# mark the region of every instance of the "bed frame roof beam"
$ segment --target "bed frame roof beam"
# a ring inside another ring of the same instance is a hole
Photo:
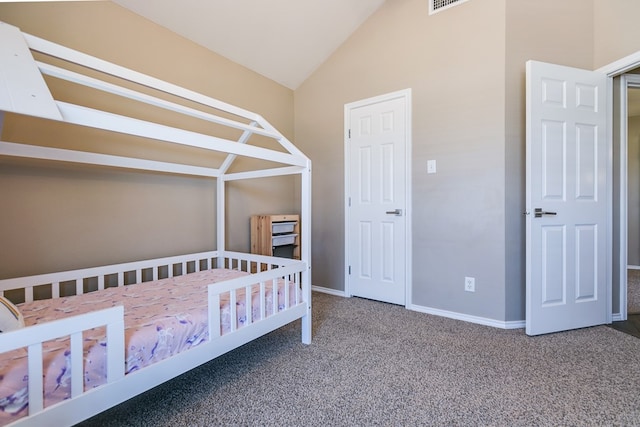
[[[92,69],[174,95],[236,115],[251,120],[256,120],[256,114],[251,112],[196,92],[161,80],[74,50],[29,34],[22,33],[28,45],[32,50]]]
[[[301,157],[308,158],[305,154],[285,137],[263,117],[258,115],[257,121],[263,128],[279,135],[281,137],[277,140],[282,146],[286,150],[290,153]]]
[[[38,61],[35,62],[43,74],[60,79],[124,97],[130,99],[200,119],[260,135],[278,140],[281,136],[278,132],[268,131],[262,128],[256,126],[256,122],[252,120],[251,124],[247,124],[221,117],[168,101],[133,90],[129,89],[78,73],[49,64]]]
[[[307,168],[295,166],[291,166],[289,167],[274,168],[268,169],[258,170],[225,174],[220,177],[226,181],[230,181],[247,179],[260,178],[288,175],[299,174]]]
[[[201,148],[209,150],[223,152],[261,159],[291,165],[303,166],[307,163],[305,158],[286,153],[255,146],[250,146],[221,138],[207,135],[119,115],[96,110],[59,101],[55,101],[61,113],[65,122],[85,126],[147,138]]]
[[[225,174],[228,170],[237,157],[237,155],[233,154],[229,154],[225,159],[223,163],[219,168],[222,174]],[[251,132],[245,130],[237,142],[241,144],[246,144],[251,136]],[[255,126],[257,122],[252,121],[250,126]]]
[[[177,174],[215,178],[219,177],[220,173],[218,169],[165,162],[148,160],[72,150],[14,143],[4,141],[0,141],[0,155],[46,160],[98,165],[103,166]]]

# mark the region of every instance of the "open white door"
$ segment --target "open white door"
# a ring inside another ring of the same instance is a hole
[[[535,335],[608,323],[610,308],[609,299],[610,273],[608,269],[612,234],[608,231],[609,205],[608,195],[611,175],[610,148],[606,127],[607,113],[607,76],[602,73],[532,61],[528,61],[527,67],[526,246],[526,334]]]

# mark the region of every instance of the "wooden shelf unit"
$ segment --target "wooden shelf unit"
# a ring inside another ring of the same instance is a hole
[[[278,215],[255,215],[251,217],[251,253],[272,256],[279,256],[274,254],[276,248],[286,247],[291,248],[291,256],[295,259],[300,259],[300,224],[299,215],[293,214],[282,214]]]

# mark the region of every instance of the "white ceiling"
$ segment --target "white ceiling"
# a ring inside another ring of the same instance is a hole
[[[116,3],[217,53],[289,88],[295,89],[308,77],[375,11],[383,4],[385,0],[153,0],[111,0]]]

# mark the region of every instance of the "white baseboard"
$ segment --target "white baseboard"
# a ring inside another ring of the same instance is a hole
[[[318,286],[312,285],[312,291],[314,291],[328,294],[336,296],[344,297],[347,295],[345,295],[344,291],[337,290],[329,288]]]
[[[454,312],[417,305],[412,305],[408,308],[411,310],[443,317],[470,322],[473,323],[504,329],[517,329],[525,327],[525,320],[517,321],[502,321]]]
[[[414,311],[473,323],[503,329],[518,329],[525,328],[526,324],[525,320],[509,321],[503,321],[465,314],[428,307],[413,304],[407,308]],[[319,286],[312,286],[313,291],[319,292],[341,297],[346,297],[346,294],[342,291]],[[620,313],[612,313],[612,321],[619,321],[623,320]]]

